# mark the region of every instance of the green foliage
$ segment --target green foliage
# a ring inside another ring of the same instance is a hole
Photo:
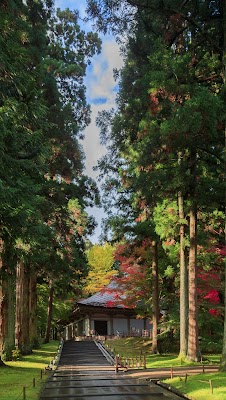
[[[170,265],[168,266],[167,266],[164,272],[164,276],[167,277],[171,278],[172,277],[173,277],[175,273],[174,268]]]
[[[174,200],[173,202],[167,199],[164,199],[162,203],[158,203],[155,208],[153,214],[153,216],[156,228],[156,232],[159,236],[162,239],[166,239],[173,238],[179,235],[178,234],[178,233],[181,221],[179,220],[178,211],[178,206],[176,202]]]
[[[90,109],[86,99],[84,80],[86,69],[92,56],[100,51],[101,43],[96,33],[92,32],[85,33],[79,26],[79,17],[77,12],[53,10],[53,1],[21,1],[11,0],[7,2],[3,1],[0,6],[0,132],[0,158],[1,162],[0,185],[0,213],[1,219],[0,236],[3,241],[2,259],[5,271],[15,275],[16,264],[22,259],[26,269],[42,283],[51,279],[55,282],[55,293],[59,298],[54,305],[54,321],[66,315],[71,305],[71,298],[81,293],[81,282],[87,271],[87,265],[84,253],[84,239],[87,234],[92,232],[95,223],[84,211],[85,207],[98,202],[98,191],[95,182],[83,174],[83,152],[79,139],[82,131],[90,121]],[[44,315],[47,309],[46,292],[39,296],[39,329],[44,329]],[[21,349],[24,354],[30,352],[32,343],[25,343]],[[22,333],[28,330],[27,325],[18,328]],[[13,320],[13,316],[8,315],[9,319]]]
[[[11,361],[12,359],[12,354],[15,349],[13,348],[8,348],[8,349],[3,352],[2,352],[1,356],[1,360],[4,361]]]
[[[55,286],[55,294],[53,303],[53,307],[52,326],[55,326],[57,321],[61,319],[63,320],[66,319],[68,315],[71,311],[74,300],[74,294],[72,290],[68,292],[68,286],[62,290],[59,285],[60,283],[59,281],[58,288],[56,283]],[[39,333],[41,330],[44,334],[45,331],[47,315],[47,311],[49,291],[49,285],[45,283],[41,284],[38,284],[37,290],[38,298],[37,320]],[[63,286],[66,283],[61,282]]]
[[[17,349],[12,350],[12,361],[17,361],[21,359],[21,354],[20,350],[16,348]]]
[[[98,115],[98,122],[103,142],[107,145],[108,153],[99,163],[101,177],[105,177],[105,209],[115,207],[116,212],[111,213],[105,226],[108,231],[105,236],[114,240],[121,239],[133,240],[142,237],[154,239],[159,236],[162,248],[159,257],[160,266],[165,264],[160,273],[160,299],[167,304],[168,312],[164,324],[178,330],[178,321],[179,311],[174,294],[178,295],[179,284],[180,242],[183,227],[183,248],[185,256],[185,264],[188,264],[188,250],[190,246],[189,215],[191,210],[197,212],[197,241],[190,267],[195,264],[201,271],[213,269],[218,272],[223,271],[220,250],[222,243],[220,217],[213,218],[213,212],[223,212],[225,192],[224,175],[225,119],[224,82],[223,27],[222,23],[224,11],[218,2],[185,2],[178,5],[172,0],[166,2],[129,0],[113,1],[110,8],[108,0],[88,0],[88,13],[95,21],[99,29],[105,32],[109,30],[117,36],[122,35],[123,27],[127,35],[127,41],[121,41],[124,60],[124,67],[115,74],[119,79],[119,90],[116,110]],[[183,200],[184,216],[180,219],[177,203],[179,195]],[[211,225],[215,226],[219,224],[214,235]],[[195,284],[190,290],[190,295],[196,291]],[[198,254],[197,262],[193,263],[196,253]],[[211,318],[207,314],[209,326]]]

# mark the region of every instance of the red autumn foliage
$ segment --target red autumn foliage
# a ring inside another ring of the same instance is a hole
[[[204,295],[204,299],[209,300],[210,303],[213,304],[218,304],[220,301],[219,294],[217,290],[215,289],[211,290],[205,297]]]
[[[118,245],[115,252],[115,259],[120,262],[120,276],[114,277],[112,281],[116,284],[106,290],[109,293],[114,293],[114,298],[106,304],[111,307],[118,305],[128,308],[136,308],[138,301],[148,301],[151,292],[148,262],[148,251],[150,246],[148,241],[144,241],[141,245],[129,244]]]
[[[212,316],[216,317],[220,317],[221,316],[221,312],[219,310],[213,309],[209,309],[209,312]]]
[[[219,292],[223,289],[222,284],[221,274],[216,270],[211,270],[207,272],[204,271],[200,271],[198,275],[199,282],[198,286],[198,290],[199,302],[202,303],[206,300],[209,305],[220,305],[220,299]],[[208,311],[212,316],[216,316],[217,317],[221,315],[221,312],[217,309],[209,308]]]

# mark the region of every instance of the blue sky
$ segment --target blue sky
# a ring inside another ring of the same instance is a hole
[[[113,68],[120,68],[122,65],[122,60],[119,54],[119,50],[114,38],[109,35],[105,37],[101,36],[102,42],[102,49],[101,54],[95,55],[91,61],[91,65],[88,67],[85,82],[87,89],[87,98],[92,110],[92,123],[84,130],[85,138],[82,143],[86,157],[86,174],[95,179],[99,173],[93,171],[93,166],[97,165],[97,160],[103,155],[105,154],[105,148],[100,144],[99,137],[99,129],[96,127],[95,122],[98,112],[98,111],[111,109],[115,104],[115,98],[117,90],[117,85],[113,77]],[[55,7],[63,9],[67,8],[79,10],[81,17],[85,16],[86,0],[55,0]],[[97,243],[101,232],[100,224],[104,214],[102,209],[93,208],[87,210],[89,214],[93,215],[98,222],[98,226],[94,235],[90,238],[93,243]],[[85,30],[92,30],[91,24],[82,27]]]

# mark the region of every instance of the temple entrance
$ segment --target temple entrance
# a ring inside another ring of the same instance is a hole
[[[95,333],[99,335],[103,335],[106,336],[108,334],[107,329],[107,321],[101,320],[94,320],[94,325]]]

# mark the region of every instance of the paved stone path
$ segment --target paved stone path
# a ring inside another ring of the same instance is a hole
[[[153,383],[127,375],[126,373],[120,373],[116,374],[114,368],[103,355],[94,342],[88,342],[84,341],[80,342],[68,341],[64,344],[59,364],[46,383],[39,400],[63,400],[67,399],[74,400],[178,400],[182,398],[168,391]]]

